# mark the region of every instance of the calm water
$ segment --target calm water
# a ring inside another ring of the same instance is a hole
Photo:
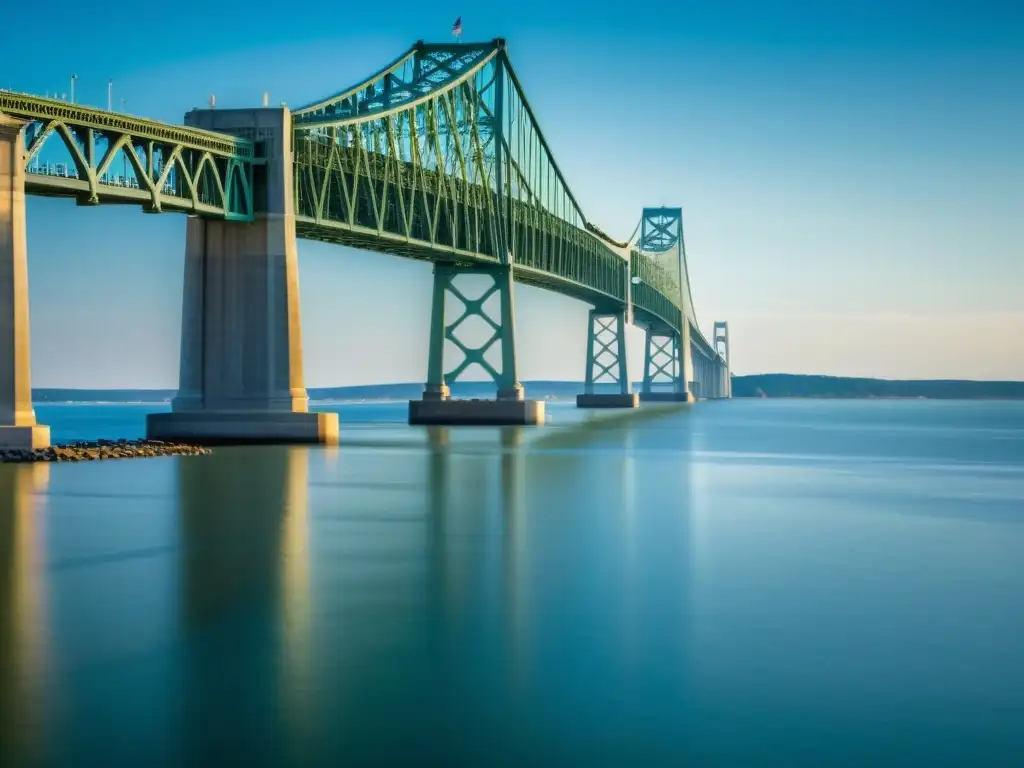
[[[338,449],[234,448],[207,456],[68,465],[0,467],[0,765],[311,764],[568,765],[999,766],[1024,765],[1024,403],[732,401],[676,410],[593,417],[555,405],[551,425],[526,431],[415,429],[403,425],[405,405],[343,406],[343,443]],[[146,407],[43,406],[37,412],[58,440],[140,434]]]

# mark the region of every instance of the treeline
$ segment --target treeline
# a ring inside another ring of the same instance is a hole
[[[998,381],[936,380],[895,380],[784,374],[765,374],[748,376],[733,376],[733,397],[804,398],[911,398],[942,399],[1024,399],[1024,382]]]

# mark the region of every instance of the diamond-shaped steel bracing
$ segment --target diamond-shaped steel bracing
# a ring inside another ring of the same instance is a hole
[[[499,395],[518,392],[522,389],[517,379],[516,368],[511,276],[509,268],[474,269],[439,263],[434,270],[434,286],[428,359],[428,380],[426,386],[428,392],[443,392],[448,384],[458,380],[470,366],[477,364],[491,377],[498,389]],[[492,333],[478,345],[473,346],[460,336],[459,332],[469,318],[480,318]],[[454,282],[460,274],[472,274],[484,277],[491,282],[479,297],[470,299]],[[444,346],[446,340],[451,342],[462,352],[463,358],[450,369],[445,369]],[[485,357],[494,344],[500,344],[501,364],[500,371]],[[461,305],[462,310],[454,320],[448,320],[449,300],[453,295]],[[485,306],[488,300],[496,294],[498,298],[498,318],[492,317]]]
[[[625,312],[611,314],[591,310],[589,314],[587,348],[587,358],[585,380],[585,392],[593,395],[595,383],[609,383],[617,386],[621,394],[628,394],[630,390],[625,347]]]
[[[649,330],[646,335],[643,392],[650,393],[656,385],[670,384],[674,392],[687,392],[684,380],[684,369],[680,336],[673,332],[653,332]]]

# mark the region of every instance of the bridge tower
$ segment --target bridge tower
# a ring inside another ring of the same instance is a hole
[[[714,325],[713,338],[713,343],[715,350],[720,356],[723,362],[718,389],[718,396],[724,398],[731,398],[731,378],[729,352],[730,354],[729,341],[728,321],[716,321]]]
[[[690,333],[693,314],[688,278],[682,224],[682,208],[644,208],[641,220],[639,246],[642,252],[658,258],[659,265],[665,273],[675,280],[678,291],[678,306],[680,310],[679,330],[666,325],[650,324],[646,327],[644,374],[640,401],[693,402],[694,362]],[[669,390],[656,390],[655,386],[669,384]]]
[[[0,113],[0,449],[37,449],[49,446],[49,428],[37,424],[32,402],[30,375],[29,295],[28,290],[23,127],[25,122]]]
[[[422,399],[409,401],[409,424],[455,425],[468,424],[493,425],[523,425],[544,423],[544,401],[526,400],[517,372],[514,307],[514,256],[510,187],[506,174],[512,166],[511,150],[503,137],[508,121],[506,87],[510,85],[504,55],[496,59],[492,117],[487,121],[494,140],[494,186],[492,192],[496,214],[493,221],[498,263],[486,265],[461,265],[445,262],[435,264],[428,355],[428,374]],[[474,363],[490,375],[497,388],[496,400],[451,400],[449,386]],[[460,338],[460,325],[474,317],[483,320],[493,333],[479,345],[473,346],[468,338]],[[489,284],[480,296],[470,300],[454,281],[462,274],[485,276]],[[446,372],[444,348],[447,339],[463,354],[462,361]],[[462,312],[449,322],[448,301],[453,295],[462,305]],[[500,344],[500,370],[487,360],[486,355],[494,344]],[[486,301],[496,294],[498,301],[497,317],[487,310]],[[497,43],[503,49],[505,41],[498,39]],[[422,49],[417,52],[417,69]]]
[[[186,125],[254,140],[264,161],[254,171],[254,221],[250,223],[191,217],[187,219],[179,384],[170,413],[148,415],[147,437],[205,442],[337,442],[337,414],[308,413],[308,396],[304,386],[293,187],[292,127],[290,110],[282,108],[219,110],[194,110],[185,116]]]

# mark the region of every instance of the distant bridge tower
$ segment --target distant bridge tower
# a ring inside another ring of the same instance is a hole
[[[724,321],[716,321],[714,325],[713,338],[713,342],[715,350],[721,357],[724,361],[724,369],[718,390],[718,397],[731,398],[731,378],[728,322]]]
[[[643,381],[640,399],[646,401],[672,400],[688,402],[694,400],[694,362],[690,341],[691,321],[695,326],[688,283],[682,225],[682,208],[643,208],[638,245],[641,253],[651,259],[653,274],[647,276],[647,281],[664,280],[677,291],[681,317],[678,329],[659,321],[645,321],[645,356]],[[643,291],[643,278],[634,278],[634,294]],[[655,386],[666,383],[671,385],[670,391],[656,391]]]

